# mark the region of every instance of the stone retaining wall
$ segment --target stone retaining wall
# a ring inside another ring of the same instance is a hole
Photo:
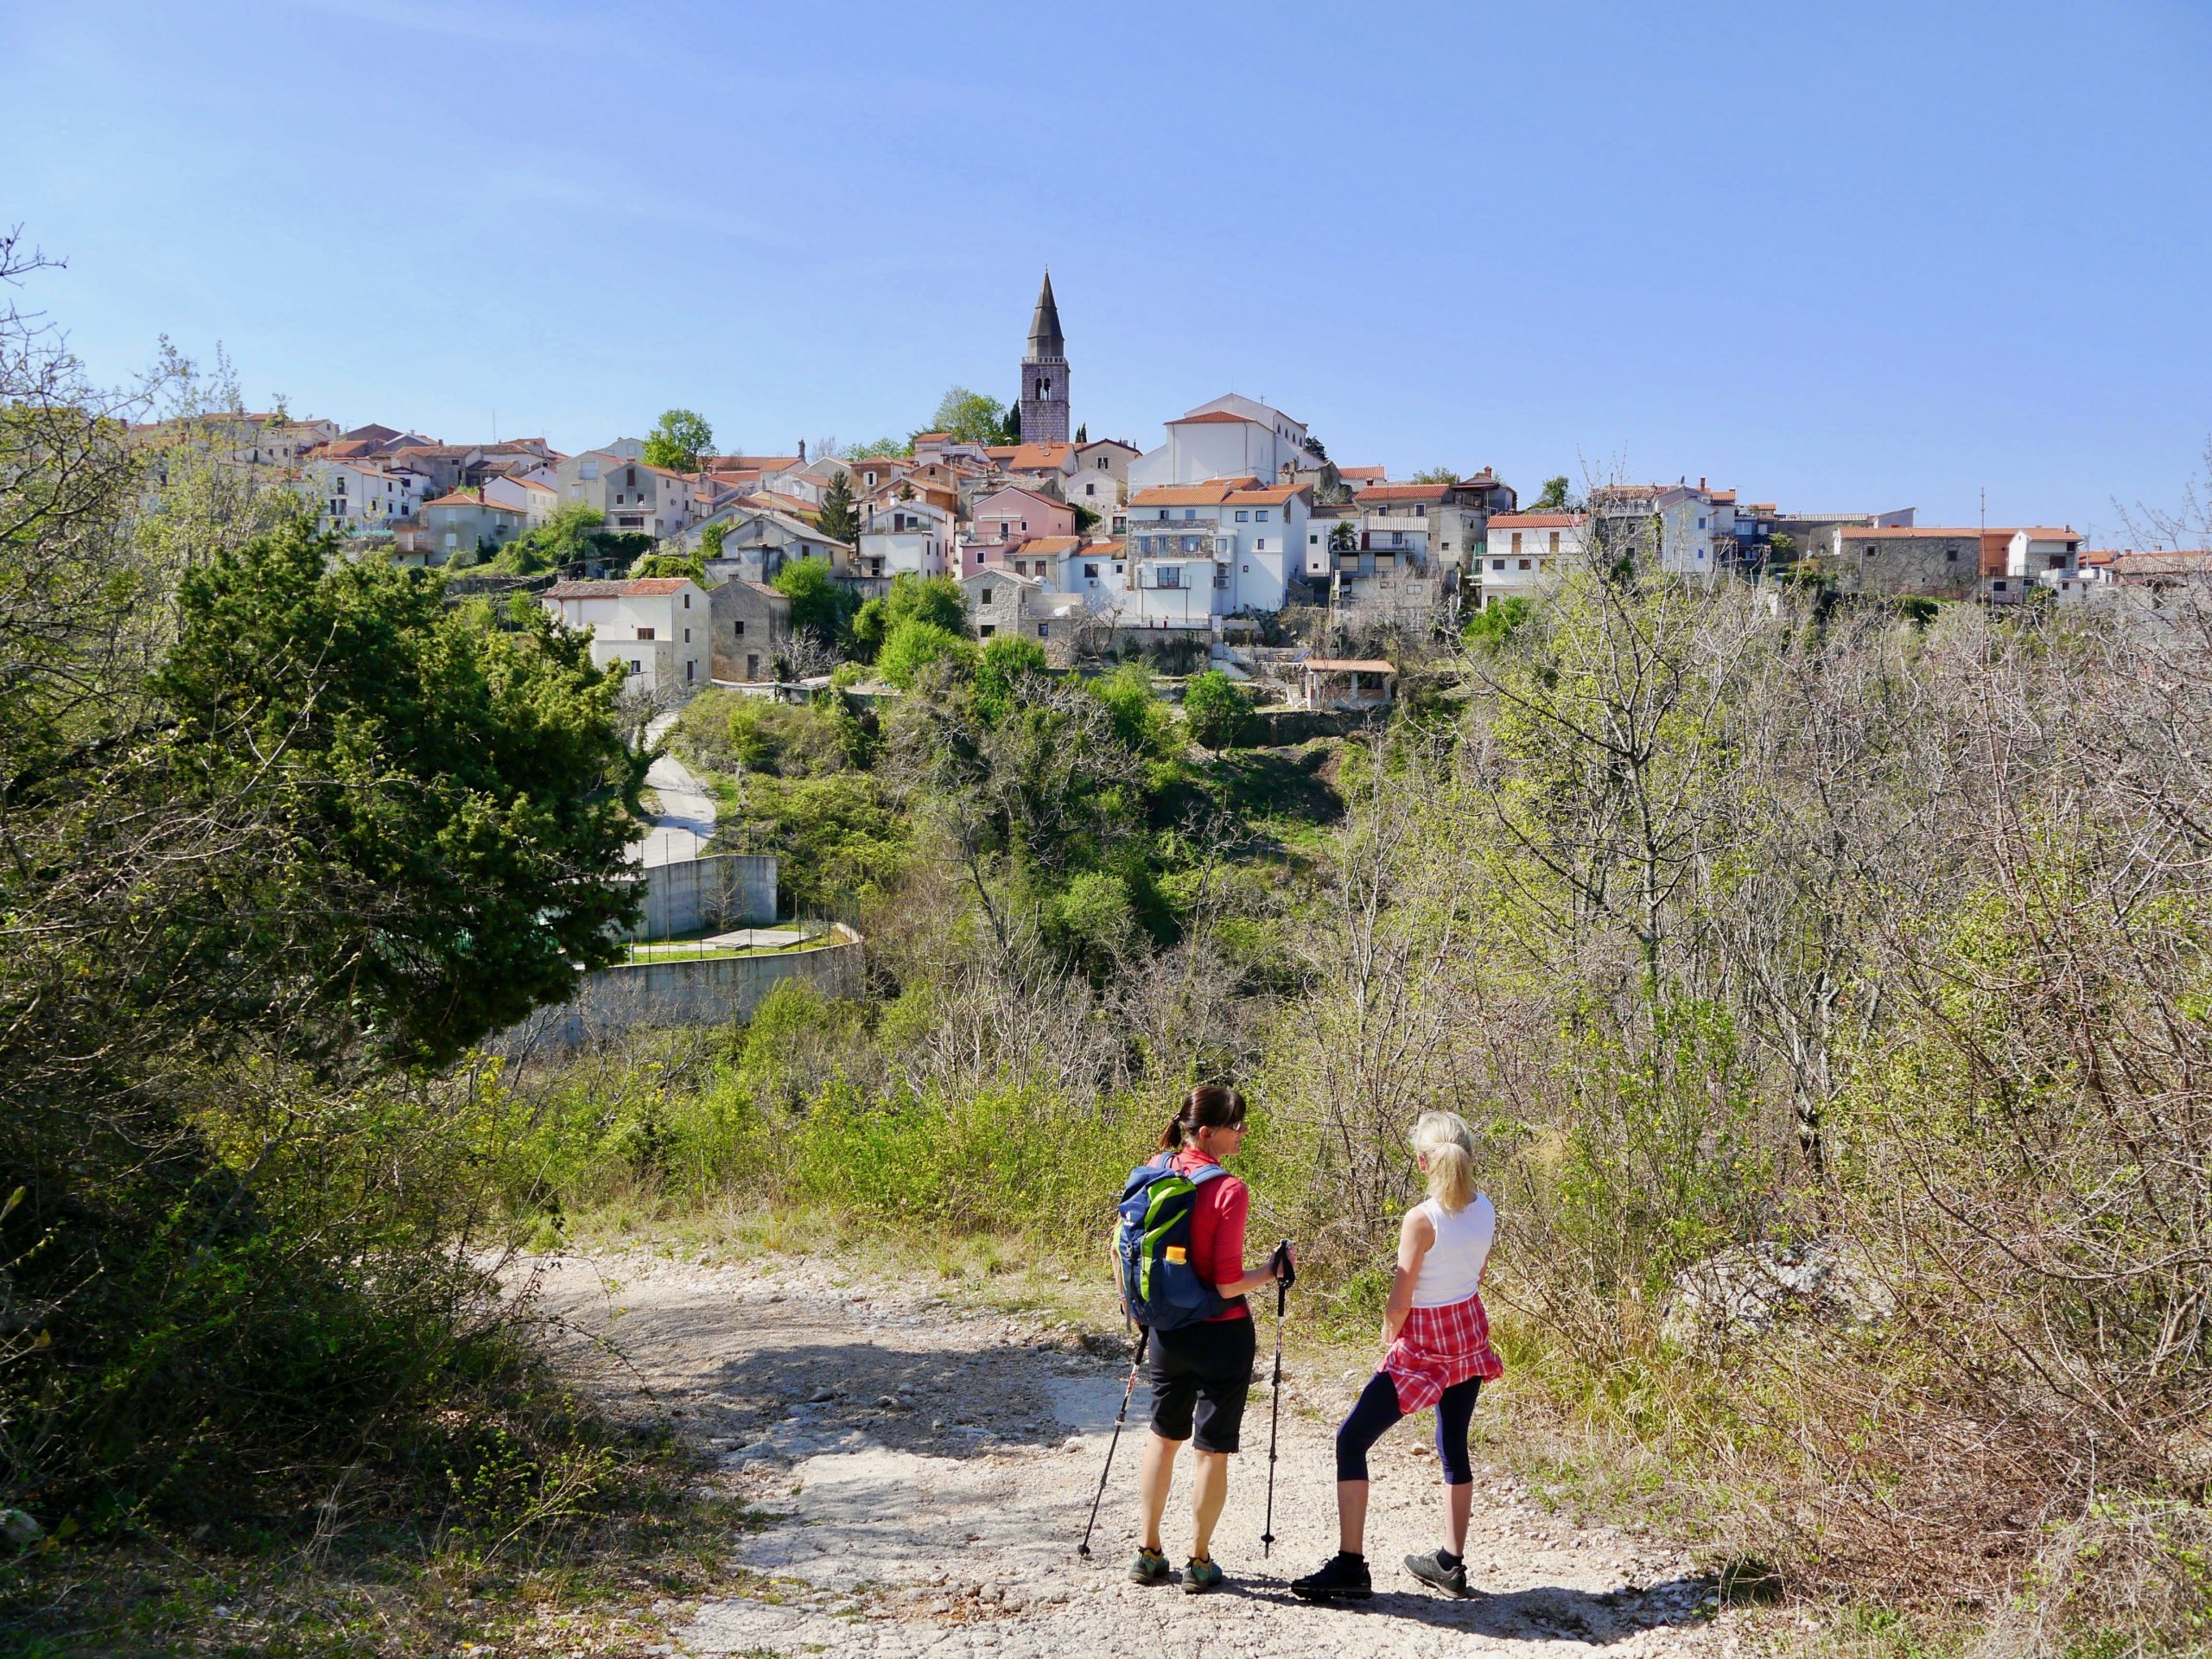
[[[742,1023],[775,985],[791,977],[809,980],[827,996],[856,995],[862,987],[862,945],[858,933],[842,925],[833,925],[834,944],[756,955],[687,959],[615,967],[587,975],[571,1001],[542,1009],[495,1040],[493,1048],[510,1055],[566,1051],[641,1026],[708,1027]]]

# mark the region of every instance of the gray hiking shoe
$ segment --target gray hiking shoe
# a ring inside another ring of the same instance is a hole
[[[1173,1574],[1163,1552],[1141,1547],[1128,1573],[1131,1580],[1139,1584],[1154,1586],[1166,1583]]]
[[[1444,1564],[1443,1551],[1440,1549],[1421,1554],[1406,1556],[1404,1566],[1414,1576],[1446,1594],[1463,1598],[1469,1596],[1464,1557],[1448,1567]]]
[[[1194,1557],[1188,1560],[1183,1573],[1181,1587],[1185,1594],[1203,1593],[1219,1587],[1225,1581],[1225,1575],[1217,1562],[1211,1559],[1200,1560]]]

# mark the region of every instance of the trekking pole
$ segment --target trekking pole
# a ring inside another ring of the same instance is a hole
[[[1287,1239],[1280,1243],[1274,1259],[1281,1264],[1281,1276],[1278,1280],[1278,1308],[1271,1390],[1271,1400],[1268,1482],[1265,1523],[1262,1535],[1263,1560],[1268,1557],[1274,1537],[1272,1531],[1272,1509],[1275,1475],[1281,1369],[1282,1328],[1287,1294],[1295,1276]]]
[[[1088,1560],[1091,1554],[1090,1541],[1117,1444],[1133,1394],[1135,1382],[1148,1342],[1150,1332],[1148,1327],[1139,1326],[1140,1333],[1133,1355],[1129,1375],[1109,1443],[1109,1452],[1104,1464],[1083,1540],[1078,1546],[1078,1557]]]

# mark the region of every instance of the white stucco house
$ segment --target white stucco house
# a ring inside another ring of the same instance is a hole
[[[1481,604],[1484,608],[1508,596],[1537,596],[1561,581],[1582,550],[1585,514],[1567,512],[1519,512],[1491,515],[1486,529],[1487,545],[1479,574]]]
[[[688,578],[663,577],[620,581],[559,582],[538,594],[541,604],[567,629],[592,631],[591,652],[594,664],[620,662],[632,688],[650,694],[682,693],[705,685],[710,677],[711,639],[709,593]]]
[[[865,578],[892,578],[902,574],[931,576],[948,574],[953,555],[955,526],[951,512],[918,497],[912,501],[886,500],[868,508],[861,518],[857,551],[858,575]]]
[[[1213,479],[1253,477],[1269,486],[1281,483],[1283,468],[1306,464],[1312,458],[1304,448],[1308,435],[1304,425],[1270,406],[1234,393],[1200,405],[1166,425],[1166,442],[1127,464],[1128,487],[1132,505],[1136,494],[1148,488],[1199,483]]]
[[[1120,606],[1124,626],[1224,632],[1229,618],[1274,613],[1286,603],[1288,578],[1298,572],[1305,545],[1311,494],[1304,486],[1273,485],[1249,475],[1138,490],[1128,503],[1126,547],[1128,571]]]

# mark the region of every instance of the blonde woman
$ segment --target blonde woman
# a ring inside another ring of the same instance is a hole
[[[1418,1579],[1452,1595],[1467,1594],[1464,1554],[1472,1492],[1467,1433],[1481,1382],[1500,1376],[1503,1368],[1491,1343],[1479,1286],[1495,1236],[1497,1218],[1491,1201],[1474,1189],[1474,1137],[1457,1114],[1432,1111],[1420,1116],[1410,1140],[1430,1196],[1403,1219],[1392,1287],[1382,1321],[1382,1362],[1338,1431],[1336,1445],[1340,1551],[1318,1571],[1293,1583],[1293,1592],[1309,1599],[1366,1599],[1373,1592],[1363,1542],[1370,1486],[1366,1452],[1395,1422],[1431,1405],[1436,1406],[1437,1449],[1447,1493],[1446,1544],[1437,1551],[1406,1557],[1405,1565]]]

